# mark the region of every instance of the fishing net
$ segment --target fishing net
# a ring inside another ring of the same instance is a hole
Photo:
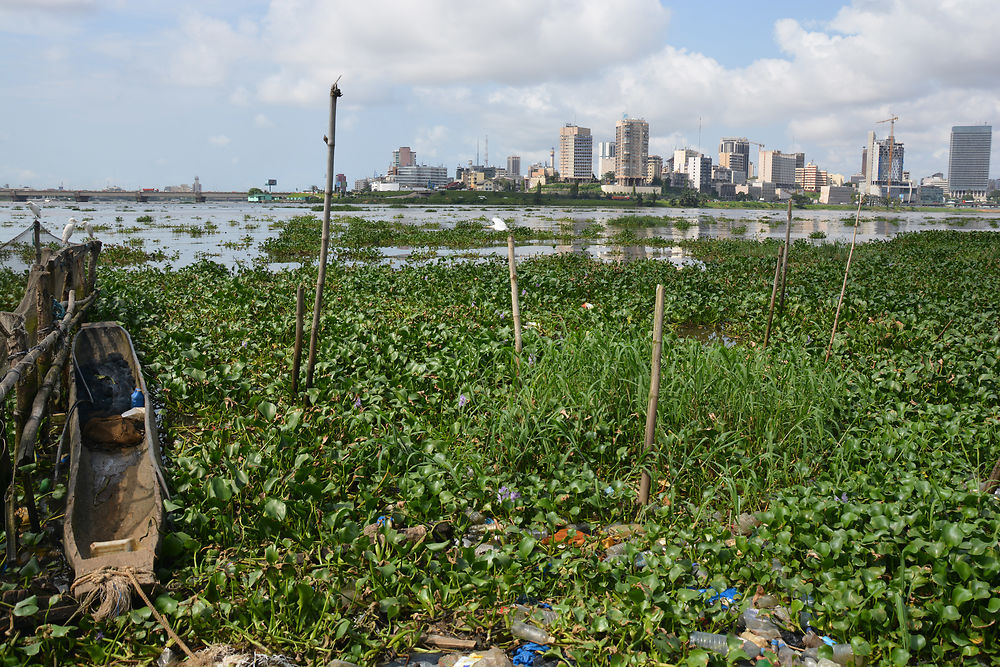
[[[26,229],[0,246],[0,267],[17,272],[22,272],[28,270],[34,262],[35,258],[34,235],[34,225],[29,225]],[[40,226],[39,241],[42,248],[58,248],[62,246],[61,238],[54,235],[43,226]]]

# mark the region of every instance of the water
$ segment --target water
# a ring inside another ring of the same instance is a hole
[[[278,234],[277,224],[293,216],[312,212],[307,205],[264,205],[241,202],[163,203],[93,202],[77,205],[72,202],[55,201],[43,207],[43,225],[58,237],[69,216],[99,227],[96,237],[108,244],[132,244],[148,252],[162,251],[166,258],[150,263],[155,266],[183,266],[207,259],[232,267],[261,259],[260,243]],[[334,216],[360,216],[373,220],[392,220],[418,225],[434,222],[447,229],[464,220],[487,220],[498,214],[514,225],[549,231],[572,229],[577,236],[592,222],[602,223],[625,214],[667,216],[688,222],[685,230],[674,224],[632,229],[636,237],[681,240],[704,238],[784,239],[786,211],[753,209],[577,208],[436,206],[426,203],[394,207],[366,204],[360,212],[334,212]],[[900,233],[935,229],[990,230],[1000,223],[1000,213],[949,209],[933,212],[862,211],[858,242],[890,238]],[[576,239],[572,242],[537,242],[516,247],[518,257],[574,252],[606,260],[656,258],[679,265],[698,264],[681,247],[620,246],[608,240],[617,229],[608,227],[598,239]],[[792,239],[807,239],[814,243],[851,241],[855,210],[804,210],[793,210]],[[430,259],[445,257],[481,258],[506,254],[506,245],[465,250],[437,249],[431,254],[424,248],[394,247],[381,249],[389,265],[405,264],[415,252]],[[0,201],[0,243],[11,238],[32,224],[27,205]],[[0,262],[12,268],[25,268],[16,257]],[[268,265],[273,269],[298,266],[298,263]],[[83,230],[74,233],[75,242],[86,238]],[[136,222],[142,216],[152,216],[152,222]]]

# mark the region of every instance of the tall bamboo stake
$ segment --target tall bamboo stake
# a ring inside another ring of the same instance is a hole
[[[298,392],[304,326],[304,287],[301,283],[297,288],[296,299],[296,324],[293,361],[292,386],[293,395]]]
[[[519,367],[522,349],[521,324],[519,305],[519,297],[516,272],[514,238],[512,233],[508,237],[508,258],[511,292],[512,311],[514,327],[515,341],[516,362]]]
[[[853,256],[860,216],[860,212],[864,196],[859,194],[859,201],[849,254],[845,269],[844,277],[836,311],[830,339],[825,354],[824,362],[828,362],[831,352],[839,320],[839,316],[847,285],[849,271]]]
[[[783,311],[786,289],[786,275],[788,262],[788,258],[790,250],[790,232],[792,224],[792,200],[789,199],[787,215],[787,219],[785,245],[782,261],[781,277],[780,284],[780,296],[778,308],[779,316]]]
[[[776,297],[782,264],[782,260],[785,250],[784,244],[779,250],[772,287],[772,293],[770,301],[768,316],[763,344],[764,349],[768,346],[770,332],[771,330]]]
[[[343,95],[335,81],[330,90],[330,105],[329,130],[324,139],[328,147],[328,156],[321,249],[315,297],[307,370],[306,387],[312,387],[320,319],[329,243],[330,215],[334,173],[335,124],[337,99]]]
[[[664,289],[662,284],[657,284],[655,302],[653,329],[653,337],[650,390],[647,408],[644,449],[644,453],[648,453],[654,444],[658,400],[659,396],[662,340],[664,301]],[[649,501],[651,478],[647,469],[643,469],[640,485],[638,501],[640,505],[647,505]]]

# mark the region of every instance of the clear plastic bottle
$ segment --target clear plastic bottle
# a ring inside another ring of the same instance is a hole
[[[558,614],[554,610],[541,607],[529,607],[525,605],[515,604],[513,611],[513,621],[522,621],[528,618],[545,626],[549,625],[558,619]]]
[[[689,642],[701,648],[725,655],[728,653],[728,642],[727,635],[716,634],[697,631],[692,631],[689,636]]]
[[[519,621],[514,621],[511,626],[511,634],[516,637],[525,641],[540,644],[550,644],[555,640],[543,630],[532,625]]]
[[[767,618],[759,615],[758,610],[753,608],[749,608],[744,612],[742,617],[747,629],[753,633],[765,639],[777,639],[781,636],[780,631],[776,625]]]
[[[855,665],[859,667],[864,664],[863,658],[854,654],[851,644],[847,643],[838,643],[833,646],[833,660],[840,665],[845,666]]]

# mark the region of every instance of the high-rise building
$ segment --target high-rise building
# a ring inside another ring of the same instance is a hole
[[[878,140],[874,131],[869,131],[867,145],[864,153],[866,160],[863,171],[868,194],[881,194],[881,189],[889,185],[890,178],[893,184],[901,185],[903,180],[904,144],[894,141],[890,148],[890,139]]]
[[[948,179],[948,190],[953,197],[981,199],[985,197],[989,186],[989,173],[992,133],[992,128],[989,124],[977,126],[953,126],[951,134]]]
[[[591,129],[567,124],[560,129],[560,157],[559,170],[562,180],[590,180],[593,175],[593,149]]]
[[[647,157],[646,181],[651,184],[660,180],[662,176],[662,167],[663,161],[661,156],[657,155],[651,155]]]
[[[648,123],[643,119],[625,118],[616,122],[616,180],[619,185],[640,185],[644,182],[646,175],[646,164],[648,156],[649,128]]]
[[[687,166],[685,172],[687,174],[690,187],[700,191],[711,189],[712,169],[712,162],[711,158],[698,154],[697,156],[689,157]]]
[[[699,156],[700,152],[693,149],[688,149],[675,149],[673,156],[673,171],[681,173],[687,173],[688,162],[690,158]]]
[[[393,151],[392,167],[398,170],[399,167],[406,167],[416,165],[416,153],[408,147],[401,147],[397,150]]]
[[[450,183],[446,167],[440,166],[411,165],[399,167],[396,179],[401,188],[420,189],[425,188],[432,189],[442,187]]]
[[[773,183],[776,187],[791,188],[795,185],[796,154],[783,153],[777,150],[762,150],[759,154],[759,181],[766,183]]]
[[[510,178],[517,179],[521,177],[520,156],[508,156],[507,161],[507,176]]]
[[[829,185],[827,172],[818,168],[815,164],[811,162],[804,166],[795,170],[795,185],[805,191],[813,192],[817,192],[823,187]]]
[[[616,143],[612,141],[598,142],[598,177],[603,179],[604,175],[610,172],[615,172],[615,167]]]
[[[725,137],[720,140],[719,151],[719,166],[726,167],[733,171],[732,180],[737,183],[744,183],[749,176],[750,154],[750,145],[747,137]]]

